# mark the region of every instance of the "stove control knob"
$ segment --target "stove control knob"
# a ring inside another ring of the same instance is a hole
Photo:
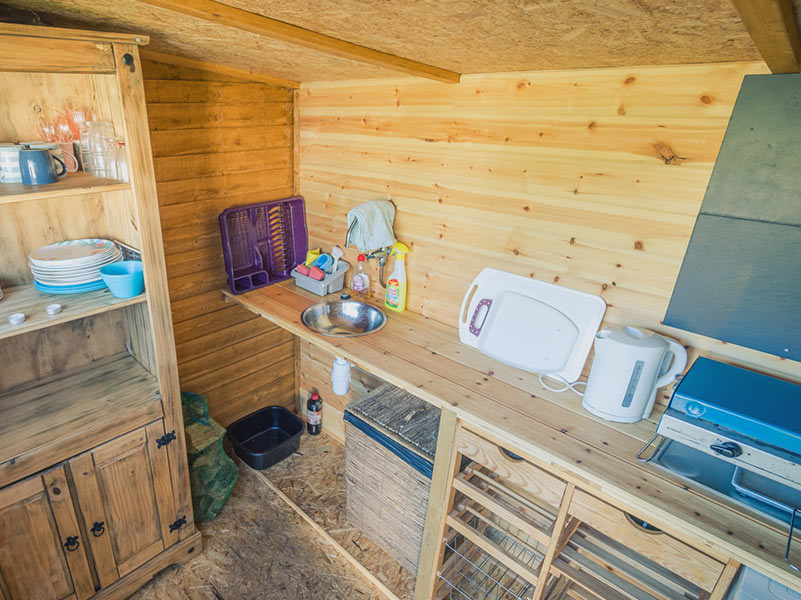
[[[703,405],[697,402],[689,401],[686,405],[686,411],[688,416],[695,417],[700,417],[705,411]]]
[[[725,442],[715,443],[710,446],[710,449],[717,454],[727,458],[735,458],[740,456],[743,452],[742,448],[734,442],[727,441]]]

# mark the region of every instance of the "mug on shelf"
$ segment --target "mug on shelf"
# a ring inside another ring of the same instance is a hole
[[[67,173],[76,173],[80,168],[80,164],[75,150],[75,146],[73,142],[59,142],[59,146],[62,152],[61,157],[65,165]]]
[[[65,177],[67,173],[75,173],[78,169],[77,158],[73,155],[72,143],[68,143],[33,141],[31,142],[20,142],[24,146],[33,149],[44,149],[50,152],[53,163],[53,167],[56,172],[60,170],[60,165],[56,162],[58,161],[64,164],[66,171],[62,174],[58,174],[59,179]]]
[[[57,183],[57,177],[66,173],[66,167],[63,161],[51,155],[50,151],[46,149],[40,149],[24,148],[19,151],[19,163],[22,179],[22,183],[26,185],[39,185]],[[59,163],[61,168],[58,174],[54,167],[54,161]]]
[[[0,184],[7,183],[19,183],[22,181],[19,161],[19,151],[23,148],[21,145],[5,143],[0,145]]]

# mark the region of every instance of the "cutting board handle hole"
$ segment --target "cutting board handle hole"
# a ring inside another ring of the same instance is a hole
[[[462,318],[462,323],[466,323],[468,318],[469,310],[470,305],[476,292],[477,292],[478,286],[474,285],[465,303]]]

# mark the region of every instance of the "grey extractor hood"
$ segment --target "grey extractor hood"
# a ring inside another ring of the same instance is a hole
[[[801,74],[746,76],[737,99],[670,302],[664,324],[794,360],[801,360]]]

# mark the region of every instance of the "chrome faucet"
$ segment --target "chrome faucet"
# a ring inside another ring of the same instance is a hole
[[[382,288],[386,287],[384,279],[384,269],[387,261],[387,257],[392,253],[392,248],[389,246],[378,249],[366,254],[366,259],[371,259],[378,258],[379,262],[379,282]]]

